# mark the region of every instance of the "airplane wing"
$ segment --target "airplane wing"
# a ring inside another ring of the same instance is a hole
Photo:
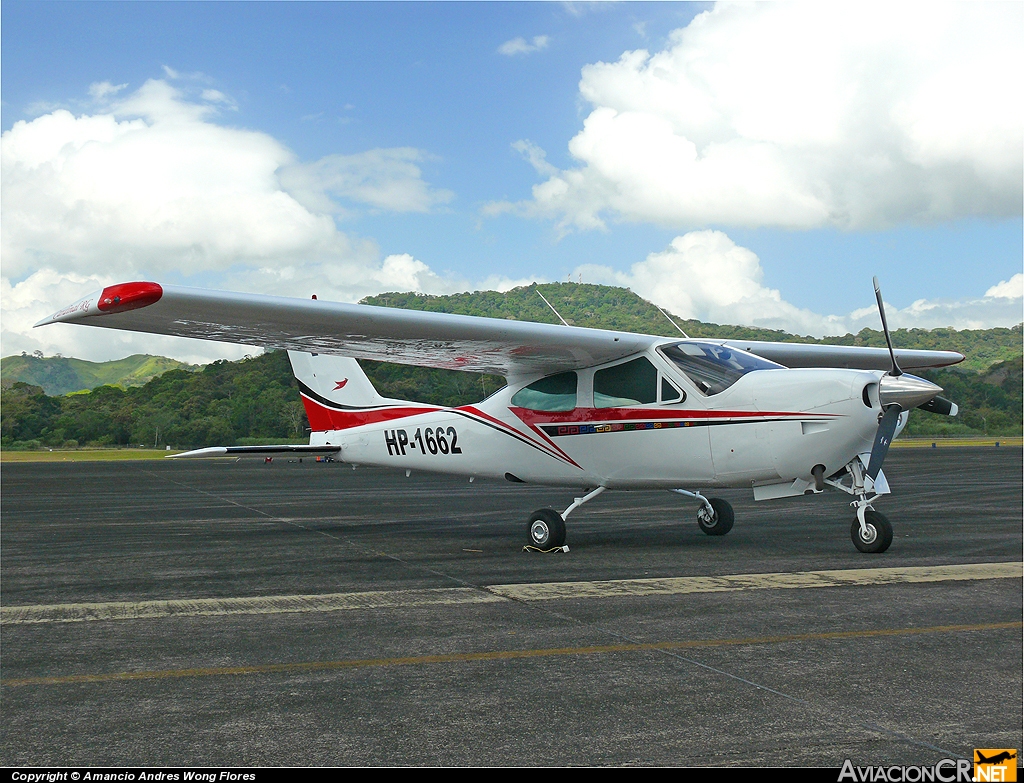
[[[761,357],[792,368],[838,368],[891,370],[891,359],[887,348],[852,346],[731,340],[711,340],[753,353]],[[961,353],[950,351],[898,349],[894,350],[900,369],[907,370],[943,367],[961,362],[965,358]]]
[[[491,373],[511,377],[546,374],[600,364],[639,352],[664,338],[587,328],[251,294],[225,292],[141,282],[113,285],[82,299],[35,324],[70,323],[307,352],[329,354],[423,366]]]
[[[492,373],[514,379],[588,367],[632,355],[660,343],[678,341],[663,337],[589,328],[251,294],[207,290],[134,281],[107,287],[55,313],[35,324],[74,323],[107,328],[188,337],[269,348],[338,355],[430,367]],[[701,340],[727,344],[790,367],[848,367],[889,370],[891,364],[886,349],[748,341]],[[960,353],[939,351],[896,351],[902,369],[945,366],[964,360]]]

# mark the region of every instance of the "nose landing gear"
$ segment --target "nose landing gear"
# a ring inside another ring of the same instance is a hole
[[[850,504],[857,512],[851,526],[851,537],[856,548],[862,553],[877,554],[885,552],[893,542],[893,528],[887,517],[874,509],[872,504],[881,494],[888,493],[888,485],[880,470],[874,480],[865,472],[863,456],[858,456],[845,466],[846,475],[824,480],[832,487],[859,498]]]
[[[856,548],[862,553],[881,553],[886,551],[892,542],[893,530],[891,523],[884,515],[865,505],[858,507],[857,514],[851,526],[851,537]]]

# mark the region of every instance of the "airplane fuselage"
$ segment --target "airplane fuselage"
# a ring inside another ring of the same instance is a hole
[[[643,354],[657,368],[669,395],[678,394],[682,399],[641,404],[595,404],[594,376],[602,367],[578,371],[578,396],[571,410],[532,410],[512,400],[527,383],[513,383],[478,404],[447,408],[410,403],[385,406],[364,413],[367,423],[312,433],[310,444],[341,445],[341,459],[350,463],[497,478],[549,485],[619,489],[750,486],[791,484],[798,479],[810,483],[814,466],[822,464],[826,476],[840,470],[859,454],[869,453],[881,410],[877,394],[880,371],[833,369],[771,369],[749,372],[717,395],[706,395],[655,350]]]

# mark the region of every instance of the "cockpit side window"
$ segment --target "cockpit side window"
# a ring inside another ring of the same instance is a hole
[[[782,369],[782,366],[747,352],[725,346],[708,343],[688,342],[659,347],[660,352],[678,367],[697,387],[700,391],[709,396],[720,393],[731,386],[744,375],[752,371],[771,369]]]
[[[528,385],[514,394],[511,399],[511,405],[537,411],[569,411],[575,409],[577,402],[577,372],[565,372],[543,378]]]
[[[662,377],[661,384],[661,402],[665,403],[670,402],[677,401],[681,402],[685,401],[685,394],[676,389],[674,385],[669,382],[666,378]]]
[[[657,401],[658,387],[658,370],[645,356],[630,361],[594,372],[594,408],[617,407],[653,403]]]

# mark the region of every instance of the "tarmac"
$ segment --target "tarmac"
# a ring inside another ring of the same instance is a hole
[[[851,543],[849,498],[839,493],[756,503],[745,490],[715,492],[735,505],[736,525],[726,537],[709,537],[698,531],[695,502],[664,492],[607,492],[569,517],[568,553],[525,553],[527,516],[538,507],[567,507],[571,490],[298,461],[112,462],[4,464],[0,516],[0,765],[254,766],[449,765],[814,766],[920,764],[973,755],[973,748],[1022,748],[1022,449],[951,448],[892,450],[884,467],[894,493],[877,503],[896,529],[892,546],[884,555],[861,555]]]

